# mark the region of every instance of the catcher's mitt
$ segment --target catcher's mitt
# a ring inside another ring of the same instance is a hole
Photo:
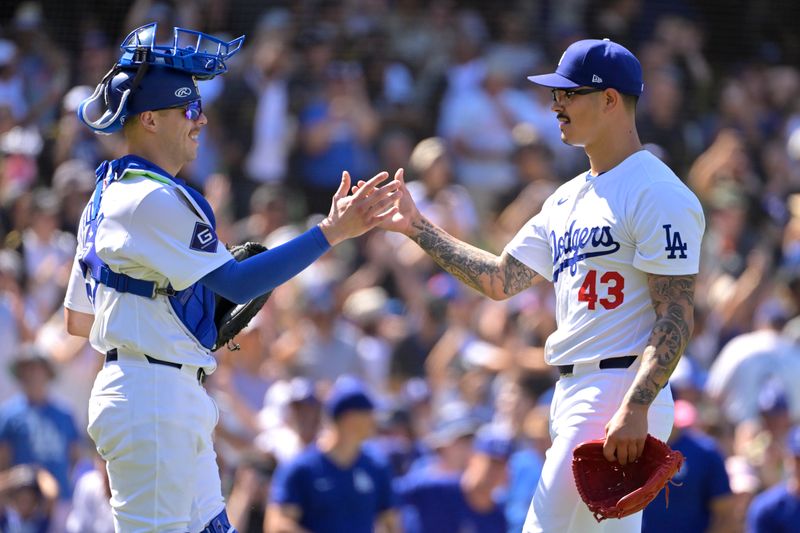
[[[264,305],[272,292],[271,291],[242,304],[237,304],[218,295],[216,297],[215,317],[214,321],[217,327],[217,339],[211,351],[215,351],[226,344],[231,351],[239,350],[239,346],[231,341],[243,329],[247,326]],[[266,246],[253,242],[249,242],[229,248],[236,261],[240,261],[267,250]]]
[[[622,466],[617,462],[610,462],[603,455],[604,439],[583,442],[574,449],[572,467],[574,477],[579,494],[592,512],[598,522],[608,518],[621,518],[635,513],[643,509],[655,498],[662,488],[666,487],[668,504],[668,483],[681,467],[684,458],[680,452],[672,450],[668,445],[648,434],[642,455],[635,461]]]

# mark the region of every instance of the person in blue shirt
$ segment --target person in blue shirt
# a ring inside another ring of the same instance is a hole
[[[545,370],[540,372],[528,372],[506,381],[502,385],[496,399],[498,419],[507,423],[514,436],[514,451],[509,460],[509,480],[505,508],[505,514],[508,524],[508,533],[518,533],[522,530],[530,505],[531,498],[535,491],[541,476],[545,453],[550,444],[550,439],[548,426],[549,406],[537,406],[540,397],[554,382],[551,372]]]
[[[79,439],[73,416],[52,401],[49,395],[49,386],[56,373],[46,355],[31,345],[24,345],[11,364],[11,371],[19,383],[22,393],[6,402],[0,409],[0,470],[15,465],[28,464],[37,465],[47,470],[58,482],[60,502],[69,502],[72,496],[70,473],[80,454]]]
[[[433,465],[412,471],[395,483],[401,503],[404,507],[404,533],[505,533],[507,527],[501,493],[507,484],[507,463],[513,449],[513,441],[509,432],[502,430],[499,426],[485,425],[478,432],[474,440],[474,450],[463,473],[442,470]]]
[[[668,507],[665,492],[661,491],[657,496],[644,510],[642,528],[642,533],[725,533],[734,530],[730,521],[734,514],[734,500],[725,466],[724,458],[713,439],[692,428],[697,418],[697,412],[694,406],[686,400],[675,400],[675,424],[668,443],[673,449],[681,452],[685,458],[683,466],[673,479],[676,486],[670,487]]]
[[[758,495],[753,501],[748,511],[746,525],[746,533],[793,533],[800,530],[800,426],[795,426],[790,432],[787,440],[786,459],[788,476],[785,482],[775,486]]]
[[[58,483],[58,498],[52,511],[52,522],[58,528],[65,522],[72,496],[72,486],[70,475],[80,455],[79,437],[73,416],[70,412],[55,403],[50,396],[50,383],[56,375],[47,355],[31,345],[23,345],[9,367],[18,382],[22,393],[6,402],[0,409],[0,470],[10,466],[27,464],[45,469]]]
[[[392,491],[390,467],[364,452],[363,444],[375,431],[374,403],[359,380],[344,376],[336,381],[324,406],[331,423],[329,431],[321,436],[316,445],[312,445],[293,460],[278,467],[273,479],[267,522],[267,527],[270,532],[359,533],[371,532],[378,528],[387,533],[398,531],[398,522],[395,511],[395,498]]]

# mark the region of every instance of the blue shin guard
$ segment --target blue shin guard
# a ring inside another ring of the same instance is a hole
[[[238,533],[236,529],[231,524],[229,520],[225,508],[218,515],[213,518],[201,532],[202,533]]]

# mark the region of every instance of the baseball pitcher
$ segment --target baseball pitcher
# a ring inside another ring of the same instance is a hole
[[[705,221],[697,198],[664,163],[642,148],[635,125],[635,107],[644,87],[640,63],[628,49],[608,40],[583,40],[572,44],[564,53],[555,73],[529,77],[530,81],[553,89],[552,109],[558,121],[563,142],[585,148],[591,168],[564,184],[546,201],[541,211],[522,227],[499,257],[457,240],[422,216],[403,185],[398,212],[380,226],[384,229],[401,232],[419,244],[441,267],[492,299],[505,299],[544,279],[553,283],[556,294],[557,330],[546,340],[545,359],[561,373],[550,408],[552,441],[524,528],[525,533],[639,532],[642,512],[598,523],[579,496],[572,474],[573,449],[585,440],[602,439],[605,459],[627,465],[642,455],[648,433],[663,441],[669,436],[673,419],[673,403],[667,381],[691,335],[693,324],[693,294]],[[402,181],[402,169],[395,175]]]

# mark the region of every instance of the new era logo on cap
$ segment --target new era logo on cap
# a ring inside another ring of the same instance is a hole
[[[568,47],[562,56],[554,73],[527,77],[530,81],[551,88],[571,89],[583,86],[592,86],[602,88],[613,88],[624,94],[639,96],[643,90],[642,68],[638,60],[627,48],[609,40],[585,39],[574,43]]]

